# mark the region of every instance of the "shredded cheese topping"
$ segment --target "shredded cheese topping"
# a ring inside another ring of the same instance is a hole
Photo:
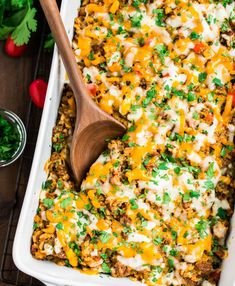
[[[108,148],[91,167],[78,192],[71,191],[71,185],[57,190],[58,194],[46,209],[43,218],[56,235],[53,247],[43,245],[47,255],[64,253],[69,265],[94,272],[109,273],[116,277],[130,276],[150,285],[213,285],[217,284],[221,260],[225,257],[225,241],[233,205],[232,193],[234,184],[231,173],[231,167],[234,133],[233,117],[234,113],[233,105],[235,94],[233,84],[234,80],[235,42],[234,32],[235,16],[235,2],[231,1],[143,0],[120,1],[115,0],[84,2],[75,23],[75,34],[73,42],[74,53],[92,97],[103,110],[127,124],[128,130],[122,139],[110,142]],[[41,202],[47,202],[48,187],[41,191]]]

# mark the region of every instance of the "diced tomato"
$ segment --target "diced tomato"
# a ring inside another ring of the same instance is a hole
[[[153,38],[147,38],[149,39],[145,40],[145,46],[149,46],[153,40]]]
[[[135,71],[138,76],[142,76],[142,73],[138,70]]]
[[[36,79],[30,84],[29,88],[29,92],[32,99],[32,100],[37,107],[42,108],[43,108],[45,100],[47,88],[47,84],[44,80],[40,79]]]
[[[200,43],[195,44],[194,48],[194,52],[198,54],[202,53],[205,49],[205,45],[203,43],[199,42]]]
[[[210,124],[213,122],[213,114],[209,113],[207,113],[205,118],[207,123]]]
[[[92,96],[95,96],[97,91],[97,86],[95,84],[91,83],[92,84],[87,84],[87,87]]]
[[[169,77],[169,73],[167,73],[163,75],[163,78],[168,77]]]
[[[235,106],[235,90],[231,90],[228,92],[228,96],[232,96],[233,98],[233,102],[232,100],[233,106],[234,108]]]
[[[5,50],[6,54],[12,57],[20,57],[24,53],[27,48],[27,45],[16,46],[12,38],[10,37],[12,36],[9,36],[6,42],[5,46]]]

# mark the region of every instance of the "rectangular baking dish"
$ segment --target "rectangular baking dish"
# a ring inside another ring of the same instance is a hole
[[[55,47],[45,105],[43,113],[30,176],[22,208],[15,237],[13,248],[13,258],[16,265],[20,270],[40,280],[47,285],[80,286],[131,286],[144,285],[138,282],[134,282],[125,278],[114,278],[104,275],[87,275],[66,267],[62,267],[50,262],[37,260],[32,257],[30,250],[33,221],[38,205],[40,191],[42,183],[46,178],[46,174],[44,170],[44,164],[50,156],[52,131],[56,121],[58,108],[62,91],[66,76],[65,70],[59,56],[57,48]],[[231,231],[228,241],[229,255],[223,264],[220,282],[219,286],[235,286],[235,216],[233,216],[231,223]],[[73,28],[74,20],[77,15],[77,10],[80,4],[80,0],[63,0],[61,8],[61,15],[70,39],[71,40],[73,36]]]

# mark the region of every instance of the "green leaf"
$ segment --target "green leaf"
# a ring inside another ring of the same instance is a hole
[[[107,263],[103,262],[105,263],[102,263],[102,269],[104,273],[111,273],[111,270]]]
[[[137,14],[137,13],[131,17],[130,18],[132,27],[139,28],[141,27],[141,21],[143,17],[141,14]]]
[[[172,258],[168,258],[168,263],[170,270],[171,271],[174,267],[174,260]]]
[[[152,13],[157,15],[156,16],[155,22],[157,26],[164,27],[165,25],[164,21],[163,20],[165,16],[164,11],[163,9],[153,9]]]
[[[208,235],[207,230],[209,226],[209,222],[205,220],[203,220],[203,219],[199,221],[195,226],[195,228],[198,232],[201,238],[205,238]]]
[[[162,64],[164,64],[165,60],[165,57],[169,55],[169,52],[167,48],[164,44],[158,44],[155,46],[155,50],[157,51],[159,57]]]
[[[189,92],[187,99],[189,102],[196,100],[196,94],[192,92]]]
[[[63,200],[62,201],[60,204],[60,205],[62,208],[66,209],[67,207],[72,205],[72,200],[69,196],[68,198],[66,198]]]
[[[62,222],[59,222],[56,226],[56,227],[58,230],[62,230],[63,229],[63,225]]]
[[[223,84],[219,78],[215,78],[211,81],[217,86],[222,87],[223,85]]]
[[[210,164],[206,173],[208,178],[213,178],[214,176],[214,162],[210,163]]]
[[[207,73],[205,72],[203,72],[199,74],[198,79],[200,83],[202,83],[206,80],[207,76]]]
[[[166,191],[163,195],[163,204],[169,204],[169,203],[171,200],[170,196]]]
[[[227,211],[224,209],[220,207],[219,207],[217,212],[217,216],[218,216],[222,219],[224,220],[228,218]]]
[[[226,155],[226,148],[224,147],[222,148],[220,153],[221,157],[225,157]]]
[[[200,38],[200,37],[194,30],[190,35],[190,39],[195,40]]]
[[[178,176],[180,174],[181,168],[179,167],[175,167],[174,170],[174,171]]]
[[[168,166],[166,162],[163,162],[159,164],[158,167],[159,170],[168,170],[169,169]]]
[[[24,19],[18,27],[14,30],[12,34],[12,38],[17,46],[20,46],[29,42],[29,37],[30,39],[31,32],[35,32],[37,28],[37,22],[35,18],[36,13],[36,9],[34,8],[30,9],[29,9]]]
[[[157,93],[156,89],[154,88],[156,87],[152,87],[151,89],[146,92],[146,96],[143,100],[142,102],[142,106],[145,108],[150,104],[148,103],[152,102],[152,99],[155,98],[155,97]]]
[[[215,187],[214,183],[211,181],[209,180],[205,182],[204,187],[209,190],[216,188]]]
[[[46,199],[43,199],[43,203],[45,207],[46,206],[49,210],[54,204],[54,203],[53,199],[48,198],[44,198]]]
[[[190,191],[189,194],[191,198],[199,198],[200,196],[200,192],[194,191]]]
[[[103,244],[104,242],[104,244],[108,242],[111,237],[112,236],[108,233],[104,231],[103,230],[100,236],[100,239]]]
[[[157,237],[153,239],[153,243],[156,245],[159,245],[163,242],[163,238],[159,237]]]
[[[131,209],[134,210],[138,209],[138,205],[136,203],[135,199],[130,199],[129,201],[131,205]]]
[[[92,205],[90,204],[86,204],[85,207],[86,210],[89,211],[92,209]]]

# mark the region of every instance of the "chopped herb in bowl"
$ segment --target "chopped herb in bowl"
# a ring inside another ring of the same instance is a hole
[[[22,122],[18,116],[11,111],[5,110],[0,108],[0,167],[6,166],[15,161],[22,153],[24,149],[26,142],[26,131],[24,126]]]
[[[18,129],[1,115],[0,116],[0,160],[3,161],[7,161],[12,158],[13,154],[14,155],[18,148],[20,143],[20,135]]]

